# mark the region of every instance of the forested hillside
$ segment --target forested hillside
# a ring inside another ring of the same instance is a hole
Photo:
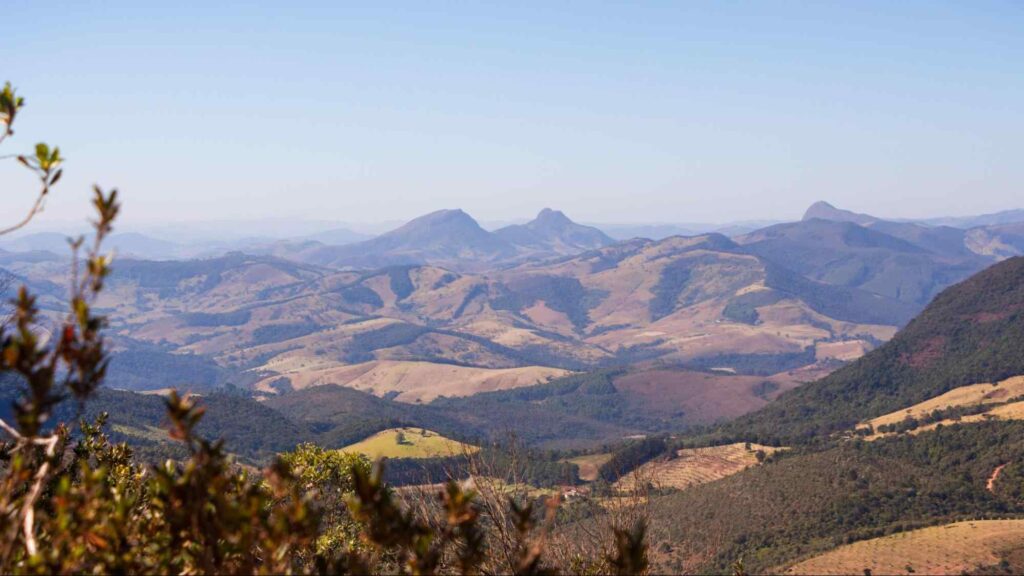
[[[995,382],[1024,373],[1024,256],[1002,262],[943,292],[916,318],[892,340],[859,360],[814,383],[806,385],[784,395],[765,409],[724,427],[724,434],[748,436],[759,441],[784,442],[800,441],[850,428],[859,421],[912,405],[960,386],[984,382]]]
[[[1020,466],[1004,469],[994,490],[986,488],[994,470],[1004,464],[1024,460],[1024,425],[1018,422],[979,424],[949,427],[915,437],[903,437],[877,442],[847,442],[819,451],[799,451],[775,455],[774,461],[715,482],[654,498],[651,503],[655,564],[661,571],[720,572],[728,570],[740,557],[752,573],[776,572],[799,559],[854,541],[964,519],[1024,517],[1024,501],[1016,487],[1024,480]]]

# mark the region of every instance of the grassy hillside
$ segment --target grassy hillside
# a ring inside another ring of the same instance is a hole
[[[609,453],[600,453],[596,454],[588,454],[566,460],[568,462],[577,466],[579,471],[579,478],[581,481],[592,482],[598,480],[600,467],[609,461],[613,455]]]
[[[736,443],[728,445],[676,450],[668,456],[644,464],[637,469],[619,479],[614,486],[619,491],[628,492],[635,489],[638,483],[642,486],[650,485],[658,489],[676,489],[681,490],[722,479],[759,464],[764,459],[781,449],[757,444]]]
[[[1024,256],[1002,262],[943,292],[916,318],[890,342],[818,382],[806,385],[784,395],[775,403],[724,428],[724,433],[758,441],[799,441],[853,427],[857,422],[913,405],[958,387],[981,382],[994,382],[1024,373],[1024,354],[1020,353],[1024,335]]]
[[[1024,376],[1018,376],[1000,382],[976,384],[960,387],[920,403],[872,419],[864,424],[876,429],[881,426],[898,424],[908,418],[922,419],[937,411],[942,412],[952,408],[969,409],[983,405],[1003,403],[1024,395]]]
[[[450,439],[428,429],[407,427],[383,430],[357,443],[344,447],[342,451],[362,454],[373,460],[380,458],[429,458],[457,456],[478,451],[477,447]]]
[[[1007,562],[1003,567],[1008,573],[1014,568],[1005,559],[1010,553],[1024,547],[1024,520],[982,520],[961,522],[940,526],[936,526],[854,543],[801,562],[787,570],[785,574],[841,575],[870,572],[876,574],[919,573],[924,574],[961,574],[967,572],[991,573],[1002,562]]]

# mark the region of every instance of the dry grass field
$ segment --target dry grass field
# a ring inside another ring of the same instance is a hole
[[[994,384],[986,383],[960,387],[911,407],[890,413],[860,424],[857,428],[865,428],[870,425],[877,429],[878,425],[897,424],[909,417],[921,418],[936,410],[954,407],[992,404],[991,408],[981,413],[965,415],[957,419],[947,419],[923,425],[905,433],[914,435],[930,431],[941,425],[945,426],[987,421],[992,419],[1011,420],[1024,420],[1024,400],[1005,404],[998,403],[1024,395],[1024,376],[1016,376]],[[864,438],[871,441],[894,435],[894,432],[884,433],[876,432]]]
[[[642,398],[652,413],[673,413],[681,410],[695,423],[708,424],[719,420],[735,418],[762,407],[779,394],[798,385],[796,380],[784,375],[765,377],[702,372],[683,370],[660,370],[656,369],[632,372],[616,379],[614,384],[618,390]]]
[[[482,392],[508,389],[538,384],[553,378],[570,374],[566,370],[537,366],[497,369],[493,369],[414,361],[374,361],[355,365],[344,365],[318,369],[304,369],[283,373],[296,389],[325,384],[335,384],[382,396],[391,393],[398,393],[393,399],[403,402],[428,402],[442,395],[451,397],[466,396]],[[268,391],[269,384],[280,376],[275,376],[267,379],[257,385],[257,390]]]
[[[987,520],[960,522],[943,526],[932,527],[854,543],[799,563],[787,570],[786,574],[812,574],[827,575],[864,574],[867,569],[873,574],[959,574],[979,568],[998,565],[1002,554],[1024,546],[1024,520]]]
[[[1020,401],[998,406],[985,413],[997,418],[1008,420],[1020,420],[1024,419],[1024,401]]]
[[[591,454],[578,457],[567,460],[569,463],[576,464],[579,470],[578,475],[581,481],[592,482],[597,480],[600,466],[604,464],[610,460],[613,455],[609,453]]]
[[[359,442],[341,449],[342,451],[360,453],[373,460],[384,457],[391,458],[428,458],[460,455],[469,452],[477,452],[479,448],[447,438],[435,432],[418,428],[397,428],[381,431]],[[404,442],[399,442],[399,433],[404,436]]]
[[[757,451],[763,451],[767,456],[781,449],[757,444],[751,444],[749,450],[744,442],[728,445],[678,450],[674,459],[653,461],[643,465],[635,471],[616,482],[615,487],[617,491],[626,492],[633,490],[640,484],[663,488],[685,489],[697,485],[715,481],[737,473],[751,466],[758,465]]]
[[[168,430],[152,426],[146,426],[142,428],[117,424],[112,424],[111,428],[113,431],[124,435],[138,438],[154,442],[167,442],[169,438]]]
[[[958,420],[947,419],[921,426],[906,433],[916,435],[935,429],[940,425],[947,426],[980,422],[996,419],[1005,420],[1024,420],[1024,401],[997,406],[983,413],[964,416]],[[893,434],[876,434],[865,438],[869,441],[888,436]]]
[[[876,428],[881,425],[899,423],[909,416],[918,418],[933,411],[952,407],[991,403],[999,403],[1024,394],[1024,376],[1018,376],[996,383],[982,383],[956,388],[946,393],[913,406],[878,417],[866,422],[862,426],[870,425]]]

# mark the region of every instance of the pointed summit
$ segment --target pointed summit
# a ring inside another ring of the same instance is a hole
[[[530,224],[540,227],[563,227],[576,225],[575,223],[566,216],[563,212],[549,208],[544,208]]]
[[[416,252],[428,251],[443,254],[457,255],[461,254],[494,255],[511,252],[511,247],[484,229],[468,214],[460,209],[449,209],[436,211],[417,218],[398,228],[363,244],[367,246],[384,247],[389,250]]]
[[[321,251],[313,262],[336,266],[377,267],[398,264],[411,264],[434,263],[459,268],[515,256],[516,248],[497,236],[485,230],[468,214],[459,208],[436,211],[416,218],[396,229],[367,241]]]
[[[522,225],[514,225],[497,230],[495,234],[511,243],[535,252],[549,252],[553,254],[569,255],[613,244],[615,241],[596,228],[577,224],[567,217],[563,212],[549,208],[543,208],[534,220]]]
[[[865,214],[856,213],[851,211],[840,209],[825,201],[818,201],[811,205],[804,214],[803,220],[817,219],[844,222],[851,222],[863,226],[867,226],[879,221],[878,218]]]

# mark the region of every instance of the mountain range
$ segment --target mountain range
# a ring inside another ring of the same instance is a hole
[[[445,210],[423,216],[381,235],[390,238],[379,243],[366,243],[377,236],[324,222],[310,223],[315,232],[301,233],[301,223],[255,222],[250,233],[229,235],[222,228],[236,229],[240,223],[231,223],[157,228],[114,233],[110,244],[122,256],[158,260],[215,257],[233,251],[305,259],[317,264],[348,260],[355,267],[374,267],[386,263],[429,263],[476,269],[517,260],[570,254],[636,238],[661,240],[674,236],[694,236],[715,232],[735,239],[784,222],[750,221],[725,224],[606,224],[586,226],[575,223],[558,210],[544,209],[533,221],[487,230],[461,210]],[[911,243],[939,242],[975,253],[1002,258],[1021,253],[1024,210],[1012,210],[980,216],[915,220],[886,220],[837,208],[826,202],[817,202],[806,210],[803,220],[817,219],[857,224],[899,237],[912,236]],[[60,255],[67,250],[67,233],[41,232],[0,239],[0,248],[13,251],[50,251]],[[408,245],[423,238],[435,248],[422,249]],[[364,256],[349,245],[358,243],[373,255]],[[447,239],[432,238],[434,233],[447,234]],[[350,246],[348,250],[334,250],[340,246]],[[462,252],[469,260],[457,257]]]
[[[464,442],[488,444],[513,433],[546,474],[530,480],[575,495],[562,504],[579,514],[557,528],[566,539],[610,520],[607,503],[631,476],[643,482],[654,571],[716,573],[740,567],[759,572],[929,572],[947,565],[969,573],[1012,573],[1021,571],[1024,465],[1024,257],[1012,255],[1019,247],[1020,223],[964,228],[884,220],[818,205],[804,219],[730,237],[718,233],[616,242],[553,211],[543,211],[534,222],[487,232],[462,211],[436,212],[354,249],[321,251],[323,243],[305,242],[277,249],[290,255],[232,253],[214,258],[163,261],[120,258],[97,307],[109,316],[112,353],[109,381],[85,414],[111,413],[111,438],[128,441],[145,457],[161,461],[176,454],[158,433],[164,404],[155,393],[172,386],[197,391],[208,412],[201,433],[221,437],[244,464],[260,463],[305,441],[339,449],[395,426],[429,429]],[[0,252],[3,269],[43,293],[44,314],[61,295],[67,261],[44,252]],[[912,542],[936,532],[948,537],[922,541],[920,555],[892,557],[892,542]],[[457,461],[439,457],[425,462],[416,483]],[[600,482],[580,487],[582,462],[596,461]],[[18,385],[0,381],[0,414],[6,415]],[[58,408],[57,420],[78,418],[77,408],[69,403]],[[725,452],[741,453],[746,462],[730,469]],[[985,529],[1001,526],[998,541]]]
[[[574,254],[615,242],[598,229],[577,224],[558,211],[543,209],[534,220],[526,224],[509,226],[490,232],[481,227],[473,218],[461,210],[437,211],[415,219],[397,229],[369,240],[344,246],[321,246],[298,254],[297,258],[305,262],[332,267],[375,268],[393,265],[430,264],[460,271],[480,270],[497,264]]]
[[[667,366],[716,371],[708,386],[728,375],[772,377],[772,386],[786,389],[849,362],[888,340],[942,289],[1013,253],[1021,245],[1017,224],[963,230],[856,215],[819,202],[802,221],[774,225],[731,238],[718,233],[616,242],[596,228],[576,224],[561,212],[545,208],[532,222],[487,231],[462,210],[442,210],[416,219],[388,233],[353,244],[333,246],[314,240],[278,241],[214,258],[158,261],[120,257],[101,305],[109,309],[115,334],[127,366],[169,355],[166,361],[191,365],[153,378],[125,377],[123,387],[157,389],[182,384],[205,390],[222,384],[221,371],[245,373],[238,381],[264,395],[331,382],[412,403],[525,386],[573,372],[615,365]],[[42,292],[44,307],[58,299],[66,270],[65,260],[42,252],[0,254],[3,267]]]

